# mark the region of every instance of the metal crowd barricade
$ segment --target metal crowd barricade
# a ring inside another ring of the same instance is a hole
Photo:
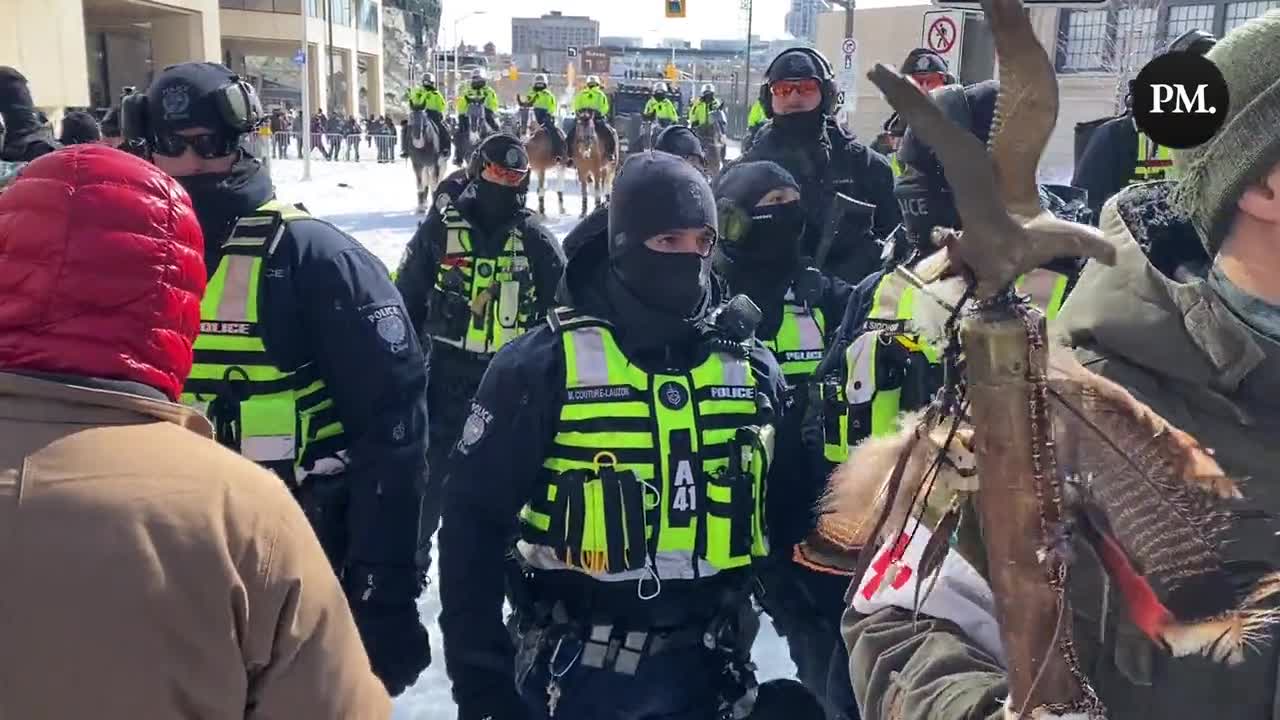
[[[310,148],[313,160],[320,159],[332,161],[393,163],[399,160],[400,127],[378,133],[367,133],[350,134],[313,132],[310,136]],[[302,134],[294,130],[247,134],[242,141],[243,147],[265,162],[275,159],[302,159]]]

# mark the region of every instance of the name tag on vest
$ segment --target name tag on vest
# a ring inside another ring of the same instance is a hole
[[[877,330],[884,332],[899,334],[907,334],[908,330],[907,321],[899,319],[891,320],[868,318],[864,323],[864,330],[868,331]]]
[[[247,336],[253,336],[257,334],[257,324],[244,322],[201,321],[200,326],[200,330],[201,334],[220,335]]]
[[[634,388],[629,385],[612,385],[610,386],[599,386],[576,388],[571,388],[566,391],[566,401],[570,403],[581,402],[621,401],[633,399],[636,393]]]

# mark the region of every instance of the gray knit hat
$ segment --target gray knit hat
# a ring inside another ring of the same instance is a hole
[[[1239,199],[1247,186],[1258,181],[1280,161],[1280,10],[1272,10],[1231,31],[1208,52],[1207,57],[1218,66],[1228,84],[1230,106],[1225,124],[1211,140],[1195,148],[1172,151],[1173,159],[1181,180],[1175,195],[1176,200],[1190,216],[1210,256],[1216,255],[1227,232]]]

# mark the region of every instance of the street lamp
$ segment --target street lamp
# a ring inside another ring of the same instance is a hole
[[[459,86],[460,80],[459,51],[460,39],[458,32],[459,25],[465,20],[473,16],[487,14],[487,10],[476,10],[465,14],[454,21],[453,26],[454,54],[454,81],[453,86],[455,89]]]

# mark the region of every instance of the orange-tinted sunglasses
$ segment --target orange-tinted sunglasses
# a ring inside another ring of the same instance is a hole
[[[487,162],[484,169],[499,183],[511,186],[515,186],[520,184],[528,173],[528,168],[520,170],[508,168],[493,162]]]
[[[818,80],[810,78],[806,79],[788,80],[782,80],[776,81],[770,84],[770,91],[773,96],[785,97],[795,93],[802,95],[814,94],[820,92],[820,86]]]

